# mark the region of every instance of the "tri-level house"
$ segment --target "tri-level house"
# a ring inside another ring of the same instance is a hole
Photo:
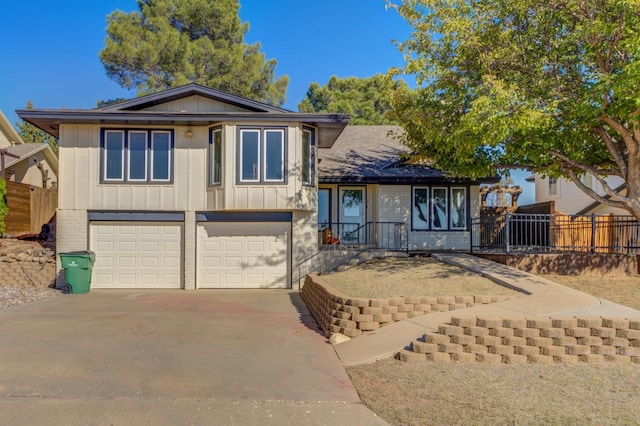
[[[326,252],[375,249],[414,251],[470,250],[471,218],[479,214],[479,182],[457,179],[409,156],[401,143],[389,134],[402,129],[388,126],[348,126],[348,115],[297,113],[192,84],[96,109],[19,110],[18,116],[59,138],[60,152],[59,200],[57,218],[57,252],[91,250],[97,253],[92,282],[93,288],[291,288],[301,275],[327,260]]]
[[[59,138],[59,202],[57,216],[57,252],[92,250],[97,254],[91,283],[93,288],[286,288],[291,286],[293,266],[317,251],[317,196],[316,149],[330,147],[349,121],[346,115],[296,113],[194,84],[190,84],[105,107],[86,110],[62,109],[16,111],[20,117]]]

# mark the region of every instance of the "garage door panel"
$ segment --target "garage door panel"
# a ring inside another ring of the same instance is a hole
[[[212,222],[198,224],[197,271],[197,287],[202,288],[286,288],[288,284],[288,244],[291,223],[276,222],[272,223],[229,223]]]
[[[93,222],[91,226],[91,237],[90,246],[96,253],[96,261],[93,272],[92,286],[96,288],[182,288],[182,256],[181,252],[182,240],[182,227],[181,223],[139,222]]]

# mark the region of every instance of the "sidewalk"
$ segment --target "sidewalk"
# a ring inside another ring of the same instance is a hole
[[[411,342],[426,332],[435,332],[441,324],[449,322],[452,316],[535,317],[609,316],[625,318],[640,318],[640,312],[622,305],[600,299],[526,272],[494,262],[465,254],[448,253],[432,255],[435,259],[473,271],[500,284],[525,293],[525,296],[503,302],[477,306],[460,310],[434,313],[394,323],[368,334],[334,346],[335,350],[343,364],[347,366],[369,363],[392,356]]]

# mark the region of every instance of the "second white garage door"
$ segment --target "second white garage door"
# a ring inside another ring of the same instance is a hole
[[[96,254],[96,261],[92,273],[92,287],[97,288],[181,288],[182,242],[182,223],[136,222],[93,222],[90,226],[90,247]]]
[[[242,222],[209,222],[198,224],[197,247],[197,288],[288,288],[289,245],[290,222]]]

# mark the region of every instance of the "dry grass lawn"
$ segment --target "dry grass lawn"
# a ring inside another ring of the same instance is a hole
[[[594,364],[517,365],[472,363],[468,364],[442,363],[408,363],[388,359],[372,364],[346,368],[364,404],[392,425],[640,425],[640,364],[621,365],[612,363]],[[502,294],[497,291],[510,291],[479,276],[426,258],[381,259],[368,262],[344,272],[324,276],[330,283],[347,294],[362,297],[388,297],[396,295]],[[640,277],[575,277],[546,275],[546,278],[608,300],[640,310]]]
[[[340,291],[352,297],[373,298],[385,298],[397,296],[448,296],[471,295],[510,295],[519,296],[523,294],[497,284],[486,278],[458,267],[442,263],[430,258],[424,257],[395,258],[390,257],[370,260],[348,270],[324,275],[323,279]]]
[[[628,306],[635,309],[640,310],[640,276],[630,276],[626,277],[620,276],[571,276],[549,275],[540,275],[546,278],[561,284],[592,295],[596,297],[601,298],[617,303]]]

